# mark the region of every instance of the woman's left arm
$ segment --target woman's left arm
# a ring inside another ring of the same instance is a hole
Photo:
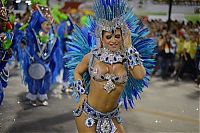
[[[126,56],[128,68],[129,71],[136,80],[140,80],[143,79],[146,74],[146,71],[143,65],[143,63],[140,55],[134,47],[129,47],[126,51]]]
[[[144,67],[142,66],[144,65],[137,65],[132,68],[130,66],[129,70],[132,75],[136,80],[140,80],[143,79],[146,74],[146,71]]]
[[[128,69],[132,75],[136,80],[140,80],[143,79],[146,74],[146,71],[143,65],[142,66],[142,61],[140,57],[140,55],[134,47],[132,47],[131,34],[130,30],[127,30],[127,35],[123,38],[125,38],[124,41],[125,44],[130,44],[126,46],[130,47],[128,49],[127,47],[126,53],[127,59]]]

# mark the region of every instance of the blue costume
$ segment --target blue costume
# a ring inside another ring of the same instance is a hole
[[[95,19],[91,16],[85,27],[81,28],[74,26],[74,31],[71,37],[71,41],[66,44],[70,50],[68,52],[64,57],[69,60],[66,64],[67,69],[68,67],[70,77],[69,81],[73,82],[72,86],[74,89],[74,95],[78,101],[80,96],[81,95],[90,93],[90,89],[96,89],[94,88],[90,88],[90,83],[93,80],[105,83],[101,89],[107,93],[112,93],[116,88],[114,87],[118,84],[124,84],[124,87],[118,100],[119,102],[123,101],[123,104],[126,109],[128,109],[128,102],[131,108],[135,107],[134,106],[134,98],[136,99],[140,98],[140,94],[143,90],[144,87],[148,87],[149,78],[152,71],[155,65],[155,61],[151,57],[155,55],[155,44],[153,40],[146,37],[149,31],[134,14],[131,8],[129,8],[125,0],[94,0],[94,5]],[[112,119],[116,119],[118,123],[122,122],[119,116],[119,109],[118,107],[112,111],[104,113],[97,110],[88,104],[89,103],[86,99],[84,103],[79,109],[74,111],[74,117],[81,117],[82,111],[86,116],[84,125],[88,128],[92,127],[95,123],[96,127],[96,132],[99,133],[105,132],[108,133],[114,133],[116,129]],[[103,32],[106,31],[115,35],[116,28],[119,28],[123,37],[126,36],[127,31],[130,31],[131,40],[132,44],[125,43],[127,42],[122,43],[119,51],[110,51],[101,45],[99,39],[102,39]],[[98,70],[93,69],[94,58],[99,61],[110,65],[119,63],[124,65],[123,66],[126,70],[127,74],[124,76],[118,76],[111,73],[102,74],[98,74]],[[91,56],[88,62],[88,71],[85,71],[82,76],[83,79],[78,80],[74,81],[74,71],[76,67],[82,60],[84,56],[89,53]],[[143,65],[146,71],[146,74],[142,80],[136,80],[132,75],[129,70],[137,65]]]
[[[65,45],[66,43],[66,41],[70,41],[71,40],[67,37],[70,37],[67,35],[71,35],[73,29],[73,25],[70,19],[68,18],[67,20],[63,21],[59,24],[57,32],[59,37],[60,41],[61,48],[63,52],[61,53],[66,54],[67,54],[67,46]],[[68,81],[68,75],[69,77],[68,70],[64,67],[64,63],[63,65],[63,70],[64,68],[63,77],[63,81],[66,82]],[[67,60],[65,59],[63,59],[63,62],[67,62]]]
[[[6,65],[8,61],[12,56],[12,54],[10,50],[8,49],[4,49],[3,46],[3,42],[0,41],[0,106],[3,100],[4,95],[3,90],[3,88],[6,88],[8,80],[9,74],[9,72],[7,68],[6,69]],[[6,36],[7,39],[12,41],[13,35],[11,32],[3,32],[7,35]]]
[[[8,82],[9,72],[6,67],[6,65],[9,60],[12,56],[12,49],[11,49],[13,46],[13,33],[11,31],[12,29],[8,29],[8,24],[10,28],[12,28],[12,27],[8,20],[7,10],[0,2],[0,104],[1,106],[4,96],[3,88],[6,88]]]
[[[47,93],[49,92],[50,86],[56,82],[56,77],[59,73],[62,67],[62,62],[60,62],[61,57],[62,58],[61,54],[62,52],[59,45],[59,39],[58,39],[53,27],[50,23],[52,22],[52,18],[48,7],[37,5],[37,10],[33,12],[28,26],[26,30],[25,39],[25,48],[23,49],[23,53],[20,60],[21,60],[20,63],[22,67],[23,71],[23,79],[25,84],[28,85],[28,89],[29,91],[26,97],[30,102],[33,106],[36,106],[36,100],[38,99],[44,105],[48,105],[47,98],[48,100]],[[46,22],[48,22],[49,26],[48,32],[44,35],[45,32],[43,28],[42,29],[42,24]]]

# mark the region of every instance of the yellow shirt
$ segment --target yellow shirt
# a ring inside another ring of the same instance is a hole
[[[179,54],[183,53],[185,40],[180,40],[179,38],[175,38],[175,41],[177,45],[176,52]]]
[[[197,42],[194,42],[190,41],[189,44],[190,46],[188,52],[189,53],[191,58],[194,59],[197,51]]]
[[[184,41],[183,49],[185,49],[187,54],[188,52],[189,54],[190,48],[190,43],[192,42],[188,41]]]

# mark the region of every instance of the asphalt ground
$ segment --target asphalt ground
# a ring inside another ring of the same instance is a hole
[[[131,109],[127,111],[122,107],[120,109],[122,117],[124,121],[124,126],[127,133],[138,133],[171,132],[175,132],[196,133],[200,132],[199,105],[200,89],[196,87],[195,83],[192,81],[181,81],[177,82],[172,79],[167,80],[163,80],[157,77],[153,77],[150,83],[149,88],[145,89],[141,96],[141,100],[135,101],[135,109]],[[12,69],[8,87],[5,90],[5,97],[3,105],[0,108],[0,132],[18,133],[29,133],[36,132],[45,133],[49,132],[54,133],[75,133],[77,132],[72,111],[75,103],[74,102],[69,94],[64,93],[61,98],[56,97],[49,94],[49,106],[46,107],[42,106],[33,107],[29,105],[25,104],[25,96],[27,89],[23,84],[17,70],[13,70]]]

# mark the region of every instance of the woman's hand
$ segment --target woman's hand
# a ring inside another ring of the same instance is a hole
[[[128,48],[132,46],[131,36],[131,32],[127,26],[126,32],[124,38],[124,43],[126,48]]]
[[[76,110],[78,110],[78,109],[83,107],[84,102],[87,101],[87,96],[88,95],[84,94],[80,96],[80,100],[79,101],[76,105]]]
[[[83,111],[83,107],[84,101],[87,101],[87,95],[86,94],[82,94],[80,97],[80,99],[78,103],[77,102],[74,112],[73,110],[73,115],[76,117],[82,116],[81,115]]]

